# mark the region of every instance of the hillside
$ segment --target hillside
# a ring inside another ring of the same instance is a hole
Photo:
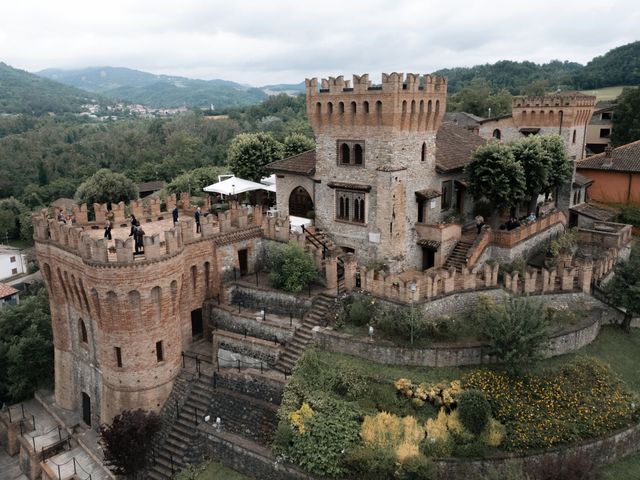
[[[45,114],[50,112],[58,114],[70,112],[81,112],[83,104],[94,103],[94,99],[104,104],[104,100],[85,91],[32,74],[25,71],[13,68],[0,61],[0,113],[16,114],[21,113],[39,115]]]
[[[216,79],[207,81],[191,79],[177,76],[159,75],[127,68],[113,67],[91,67],[77,70],[69,70],[49,69],[38,72],[38,75],[89,91],[97,92],[116,100],[121,100],[156,107],[172,108],[181,106],[198,107],[208,107],[213,104],[216,109],[232,106],[248,105],[258,103],[267,97],[262,90],[230,81]]]
[[[605,55],[596,57],[592,60],[574,76],[574,84],[576,88],[591,89],[620,85],[640,85],[640,40],[632,43],[615,48],[606,53]]]

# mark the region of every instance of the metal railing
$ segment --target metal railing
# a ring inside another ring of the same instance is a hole
[[[322,248],[322,258],[326,260],[328,249],[327,245],[324,242],[311,232],[302,225],[301,227],[303,232],[308,240],[314,247],[318,249]]]
[[[72,458],[63,463],[59,464],[52,460],[49,460],[53,465],[57,467],[58,480],[63,480],[63,478],[68,478],[72,475],[82,480],[92,480],[92,474],[85,469],[74,456]],[[72,464],[67,468],[66,468],[68,464]],[[81,474],[84,473],[84,476]]]
[[[266,370],[273,370],[273,367],[268,363],[263,361],[257,360],[250,362],[239,359],[222,359],[226,365],[230,363],[234,364],[229,366],[221,367],[221,358],[218,353],[217,360],[217,367],[214,373],[214,377],[213,384],[215,389],[217,385],[217,372],[220,372],[221,368],[231,368],[236,369],[239,373],[243,369],[254,368],[259,369],[261,374]],[[284,375],[285,381],[292,373],[291,369],[283,369],[282,372]]]

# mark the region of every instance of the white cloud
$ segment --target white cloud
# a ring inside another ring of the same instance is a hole
[[[0,7],[0,61],[32,71],[50,67],[67,68],[102,65],[123,66],[154,72],[203,78],[223,78],[253,84],[300,81],[306,77],[369,72],[402,71],[429,72],[443,67],[466,66],[506,59],[544,62],[554,59],[586,62],[612,48],[638,39],[637,27],[640,23],[640,10],[633,0],[581,0],[519,2],[500,0],[485,2],[474,0],[367,0],[308,2],[285,0],[246,0],[242,2],[214,0],[113,0],[109,2],[94,0],[59,0],[55,2],[23,0],[3,3]]]

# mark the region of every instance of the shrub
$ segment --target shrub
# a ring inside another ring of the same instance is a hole
[[[346,455],[344,464],[349,473],[349,478],[366,479],[392,479],[396,468],[394,453],[387,449],[377,448],[361,445],[349,451]]]
[[[381,412],[374,416],[365,416],[361,429],[360,435],[365,445],[375,448],[380,448],[389,449],[395,452],[397,457],[406,458],[412,454],[417,454],[419,445],[425,436],[425,432],[417,423],[414,417],[410,416],[401,418],[395,415],[385,412]]]
[[[347,316],[349,323],[358,326],[362,326],[371,323],[373,306],[375,301],[369,297],[365,296],[360,296],[355,298],[351,304],[347,308],[348,312],[348,316]]]
[[[636,227],[640,227],[640,205],[627,205],[622,207],[619,215],[618,220],[623,223],[630,224]]]
[[[300,247],[293,242],[285,246],[274,246],[269,253],[269,277],[274,287],[283,289],[293,293],[300,293],[311,284],[316,277],[317,272],[312,258]]]
[[[542,303],[523,298],[509,298],[501,305],[497,305],[485,298],[481,300],[477,308],[478,322],[481,327],[482,333],[488,340],[489,346],[488,353],[496,356],[513,373],[521,371],[523,366],[537,360],[541,355],[541,351],[548,338],[548,321]]]
[[[428,480],[437,478],[437,473],[434,465],[432,461],[421,453],[420,455],[415,455],[408,458],[403,462],[401,464],[396,474],[396,478],[400,480]],[[379,479],[384,477],[375,477]]]
[[[457,407],[462,425],[471,432],[476,435],[480,435],[487,425],[491,416],[491,408],[483,392],[473,389],[462,391],[458,396],[457,403]]]
[[[289,422],[285,421],[280,421],[274,433],[272,444],[273,451],[277,454],[286,454],[293,443],[295,433],[292,427]]]

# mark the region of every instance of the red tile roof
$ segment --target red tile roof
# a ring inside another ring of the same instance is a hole
[[[2,283],[0,283],[0,299],[2,299],[13,295],[19,292],[18,291],[18,290],[6,284]]]
[[[607,156],[606,152],[589,157],[577,163],[577,170],[590,170],[613,171],[621,172],[640,173],[640,140],[612,149],[610,156]]]
[[[267,169],[275,173],[289,173],[308,176],[315,174],[316,158],[316,151],[314,149],[280,160],[271,163],[266,166]]]
[[[472,153],[480,146],[485,144],[486,140],[467,129],[451,124],[443,124],[437,132],[436,141],[436,169],[440,172],[445,172],[460,169],[470,162]]]

